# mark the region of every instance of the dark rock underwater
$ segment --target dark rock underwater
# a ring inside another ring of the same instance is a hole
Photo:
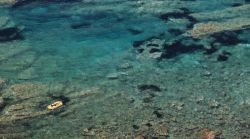
[[[250,2],[246,0],[213,0],[207,1],[197,0],[58,0],[0,0],[0,138],[15,139],[66,138],[100,138],[111,139],[115,138],[150,139],[250,139],[250,88]],[[54,109],[47,109],[52,105]]]

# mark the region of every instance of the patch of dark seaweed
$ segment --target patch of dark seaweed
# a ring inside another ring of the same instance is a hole
[[[231,54],[232,53],[225,51],[223,51],[218,55],[217,60],[218,61],[227,61],[229,57]]]
[[[133,35],[137,35],[143,33],[143,31],[141,30],[130,28],[126,29]]]
[[[137,40],[139,41],[134,41],[133,43],[133,47],[136,48],[137,48],[142,45],[145,41],[146,40]]]
[[[150,49],[149,53],[161,52],[161,50],[156,48],[151,48],[153,49]]]
[[[194,52],[194,51],[203,49],[203,45],[198,43],[197,40],[190,38],[184,38],[176,40],[173,42],[165,44],[164,48],[164,52],[163,53],[162,58],[172,58],[180,54]],[[184,42],[187,41],[188,39],[189,43]]]
[[[158,118],[163,118],[163,114],[157,110],[155,110],[154,112],[153,110],[153,114]]]
[[[158,85],[148,84],[141,84],[143,85],[138,85],[138,90],[142,92],[146,91],[150,91],[159,92],[161,91],[160,87],[156,86]]]
[[[185,32],[180,29],[175,29],[171,28],[167,30],[169,31],[168,32],[176,36],[180,35],[184,33]]]
[[[21,35],[20,30],[21,29],[14,27],[9,27],[11,28],[0,29],[0,42],[5,42],[15,40],[22,40],[25,38]]]
[[[214,38],[214,43],[218,43],[229,46],[232,45],[236,45],[240,43],[244,43],[246,41],[244,40],[243,40],[238,37],[241,32],[242,31],[224,31],[226,32],[217,33],[210,36]]]
[[[230,6],[235,7],[242,6],[244,4],[240,3],[234,3]]]
[[[205,54],[209,55],[212,54],[218,50],[219,49],[214,46],[210,46],[212,47],[208,49],[205,49],[204,55]]]
[[[189,28],[192,28],[194,24],[198,22],[198,20],[189,14],[192,13],[189,9],[183,7],[179,9],[182,11],[173,12],[165,13],[164,13],[159,16],[160,19],[167,22],[172,18],[179,19],[187,19],[190,23],[186,25],[188,29]]]
[[[70,25],[72,26],[69,26],[73,29],[76,29],[87,28],[91,26],[91,23],[85,22],[81,22],[83,23],[74,23]]]

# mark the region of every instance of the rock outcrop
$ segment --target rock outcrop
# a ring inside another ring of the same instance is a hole
[[[166,40],[156,39],[158,38],[154,38],[152,39],[144,41],[141,41],[140,45],[138,42],[140,41],[134,43],[134,48],[137,50],[138,54],[138,58],[147,59],[156,59],[161,58],[164,45],[165,41]]]
[[[217,33],[223,32],[226,31],[234,31],[248,29],[250,28],[250,21],[249,17],[250,13],[250,4],[240,6],[227,8],[210,12],[207,12],[195,13],[191,15],[200,22],[194,25],[193,29],[189,30],[184,34],[195,38],[199,38]]]
[[[226,20],[228,21],[218,22],[213,21],[206,23],[201,23],[195,24],[194,28],[192,30],[186,31],[188,32],[184,35],[195,37],[193,38],[199,38],[204,36],[211,35],[215,33],[219,33],[225,31],[234,31],[246,29],[250,28],[250,19],[248,18],[233,18],[235,19]]]

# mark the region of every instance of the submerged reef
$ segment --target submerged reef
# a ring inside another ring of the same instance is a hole
[[[1,0],[0,4],[6,5],[4,4],[10,4],[11,5],[16,3],[18,1],[14,0]]]
[[[230,20],[223,22],[213,22],[203,23],[195,24],[195,25],[193,29],[188,31],[186,35],[189,36],[193,36],[191,37],[197,38],[208,35],[225,31],[233,31],[242,30],[250,28],[250,22],[249,18],[237,18],[235,19]]]
[[[162,53],[164,46],[165,40],[162,40],[154,38],[144,42],[143,40],[141,45],[138,45],[138,41],[137,44],[135,41],[133,46],[137,51],[138,55],[138,59],[139,58],[145,59],[150,58],[154,59],[161,58],[161,57],[163,53]]]
[[[241,32],[239,31],[249,30],[250,25],[249,14],[249,4],[248,4],[227,8],[210,12],[206,12],[194,13],[185,8],[179,8],[180,11],[169,12],[160,15],[161,19],[166,22],[166,24],[173,27],[168,29],[168,32],[173,35],[172,39],[161,37],[164,42],[163,44],[157,44],[163,48],[153,49],[148,53],[157,51],[157,54],[154,56],[146,56],[148,57],[167,58],[171,58],[179,54],[192,52],[198,50],[204,50],[208,53],[212,53],[218,50],[215,46],[215,44],[222,43],[226,45],[234,45],[242,42],[242,43],[246,42],[244,40],[240,40],[237,35],[234,35]],[[144,46],[146,42],[150,41],[151,38],[145,40],[135,41],[133,45],[136,49],[139,55],[150,55],[148,54],[143,54],[146,52]],[[173,24],[174,23],[178,25],[178,30]],[[182,20],[188,20],[183,22]]]
[[[92,0],[1,0],[0,5],[0,138],[14,139],[73,138],[90,138],[115,139],[120,138],[141,139],[250,139],[249,118],[250,97],[249,93],[250,79],[250,42],[249,38],[250,34],[250,3],[245,0],[236,1],[232,0],[223,1],[215,0],[208,1],[198,0],[155,1],[151,0]]]

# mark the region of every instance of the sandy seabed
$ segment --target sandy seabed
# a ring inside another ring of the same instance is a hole
[[[248,1],[240,0],[236,2],[232,0],[225,1],[221,0],[207,2],[200,0],[153,1],[149,0],[132,1],[112,0],[96,1],[52,2],[29,2],[12,7],[4,5],[0,7],[0,137],[9,139],[32,138],[36,139],[61,138],[86,139],[90,138],[153,139],[159,138],[180,139],[250,139],[250,134],[250,88],[250,40],[249,23],[250,7]],[[47,106],[56,101],[62,101],[63,105],[53,110],[48,110]]]

